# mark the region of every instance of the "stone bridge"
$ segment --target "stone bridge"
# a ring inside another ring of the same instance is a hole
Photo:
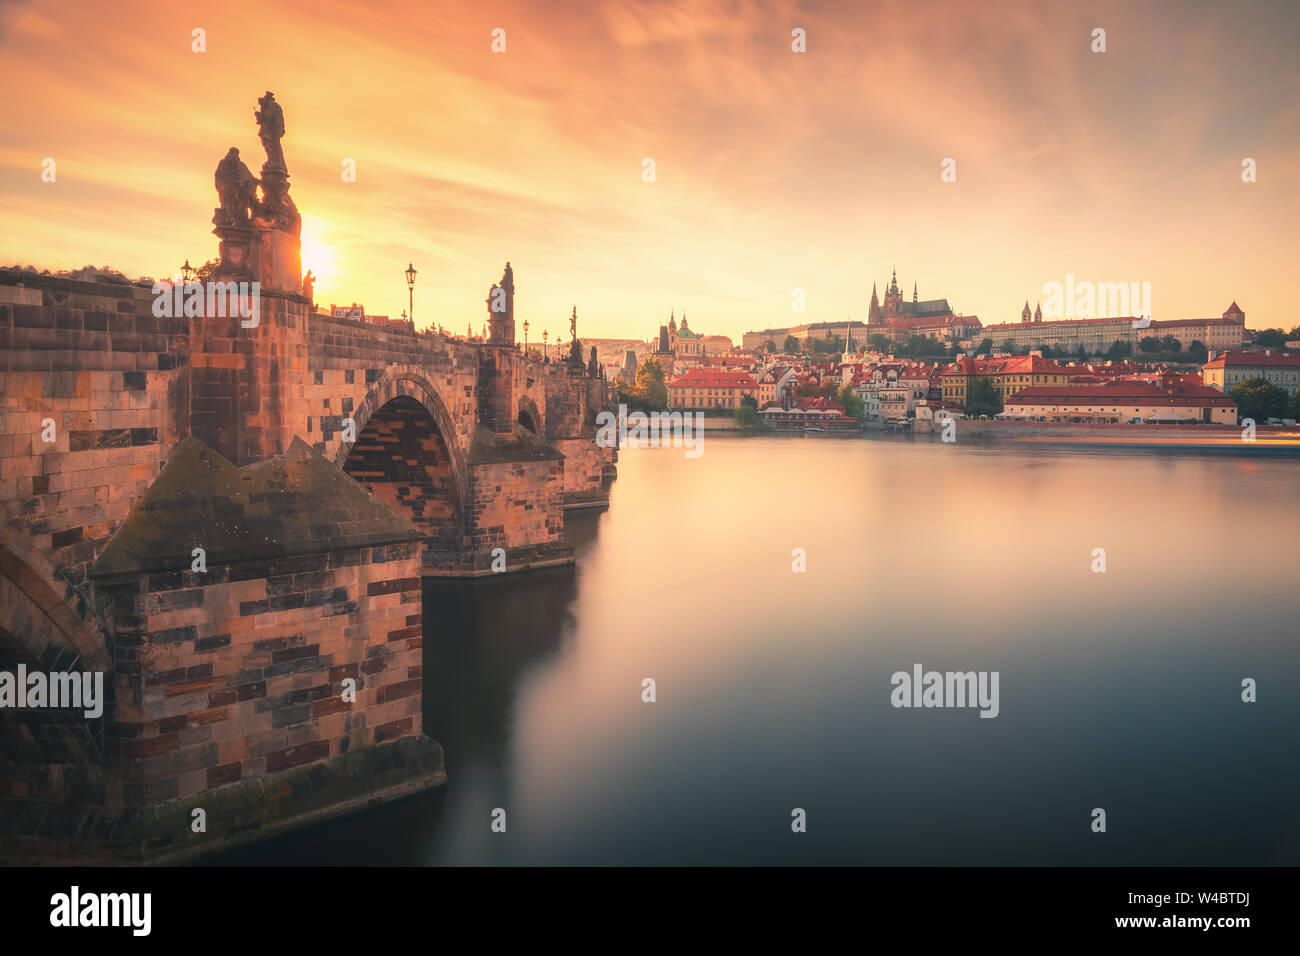
[[[514,273],[490,288],[487,341],[472,341],[337,318],[317,311],[300,277],[296,214],[269,149],[261,183],[265,201],[215,217],[222,258],[215,280],[260,282],[257,323],[213,310],[210,299],[172,316],[154,286],[81,281],[0,269],[0,860],[176,860],[444,781],[439,746],[421,733],[422,576],[510,573],[572,560],[563,538],[563,509],[601,503],[615,452],[594,442],[594,416],[607,402],[607,386],[584,365],[576,339],[568,362],[542,362],[524,355],[514,341]],[[102,715],[68,706],[5,698],[4,674],[16,675],[26,673],[105,675]]]

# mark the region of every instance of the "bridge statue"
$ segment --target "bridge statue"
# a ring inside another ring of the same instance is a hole
[[[248,226],[251,211],[257,204],[256,190],[259,182],[239,156],[239,150],[232,146],[216,168],[214,175],[215,186],[218,194],[219,206],[214,212],[213,223],[219,226]]]
[[[285,132],[284,118],[282,109],[276,101],[272,92],[268,91],[258,101],[261,110],[254,113],[259,129],[259,136],[267,155],[267,167],[276,168],[288,173],[280,141]]]

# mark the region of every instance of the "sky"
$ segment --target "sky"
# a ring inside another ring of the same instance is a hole
[[[1150,282],[1154,318],[1217,316],[1235,299],[1252,327],[1291,326],[1300,192],[1300,3],[780,2],[682,0],[458,3],[225,2],[209,3],[0,2],[0,260],[54,270],[104,265],[135,276],[164,277],[215,256],[213,169],[232,144],[256,174],[264,157],[253,116],[257,98],[272,89],[286,114],[284,148],[318,305],[361,303],[368,312],[398,316],[409,302],[403,270],[416,265],[415,324],[481,328],[488,289],[510,259],[516,278],[516,321],[567,339],[568,312],[577,305],[579,336],[651,338],[673,310],[697,331],[739,337],[745,330],[865,318],[873,282],[882,290],[896,267],[901,287],[988,323],[1012,321],[1053,282]],[[1257,182],[1242,182],[1244,158],[1255,159]],[[56,182],[41,181],[43,159],[55,159]],[[1105,29],[1106,52],[1092,52],[1094,28]],[[806,31],[806,53],[792,50],[794,29]],[[205,52],[192,51],[194,29],[205,30]],[[505,52],[492,51],[494,29],[504,30]],[[955,182],[941,180],[945,159],[954,160]],[[356,182],[343,180],[344,161],[355,161]]]

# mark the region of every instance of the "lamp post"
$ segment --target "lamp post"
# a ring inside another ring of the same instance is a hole
[[[524,354],[527,358],[528,350],[528,334],[529,324],[527,319],[525,319],[522,324],[525,337],[524,348]]]
[[[414,326],[413,319],[413,291],[417,270],[413,267],[413,263],[409,263],[408,268],[405,272],[409,296],[409,314],[412,327]]]
[[[547,350],[548,338],[549,332],[545,329],[543,333],[544,347],[544,361],[548,359],[548,354]]]
[[[190,284],[194,276],[196,270],[190,264],[187,257],[181,269],[183,284],[187,285]]]

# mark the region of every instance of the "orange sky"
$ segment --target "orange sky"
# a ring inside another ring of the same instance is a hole
[[[650,338],[674,307],[698,331],[728,334],[807,321],[865,320],[871,288],[897,266],[900,284],[988,322],[1010,321],[1053,280],[1150,281],[1155,318],[1218,315],[1236,298],[1252,327],[1293,326],[1300,160],[1299,3],[842,3],[679,2],[269,3],[38,2],[0,5],[0,264],[62,269],[92,264],[155,277],[215,255],[213,168],[233,144],[256,174],[263,158],[252,113],[259,95],[273,89],[286,114],[285,152],[304,225],[304,265],[316,272],[318,304],[360,302],[371,312],[398,315],[407,305],[403,268],[417,265],[416,324],[480,328],[487,291],[510,258],[516,272],[518,320],[567,336],[567,313],[577,303],[580,335]],[[1256,158],[1259,182],[1241,183],[1241,159]],[[791,28],[807,30],[807,54],[790,52]],[[1106,28],[1108,52],[1091,53],[1089,32]],[[190,52],[192,28],[207,30],[207,53]],[[957,160],[957,183],[939,181],[944,157]],[[41,183],[42,158],[56,159],[57,183]],[[492,28],[506,29],[506,53],[490,52]],[[358,182],[341,181],[342,159],[356,159]],[[807,290],[807,313],[791,311],[794,287]],[[656,159],[657,182],[642,182],[642,158]]]

